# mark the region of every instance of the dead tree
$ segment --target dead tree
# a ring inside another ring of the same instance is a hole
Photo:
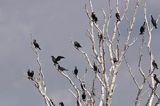
[[[159,17],[155,19],[153,25],[153,15],[151,18],[147,10],[147,0],[136,0],[135,3],[134,8],[131,12],[131,17],[128,17],[127,13],[130,7],[129,6],[130,0],[125,0],[123,4],[125,5],[123,9],[122,8],[120,12],[119,0],[115,0],[116,5],[115,9],[111,4],[111,0],[106,0],[108,9],[102,9],[103,19],[99,19],[99,18],[92,4],[93,0],[89,0],[85,5],[85,11],[88,18],[89,27],[87,30],[87,34],[90,42],[92,54],[93,54],[94,58],[91,58],[88,54],[83,48],[84,48],[82,44],[76,40],[72,42],[75,50],[79,52],[82,56],[86,62],[88,68],[86,69],[88,73],[92,73],[94,75],[90,82],[92,86],[86,85],[87,82],[79,75],[78,66],[72,66],[76,68],[73,72],[73,74],[79,82],[79,84],[76,84],[73,79],[69,76],[71,71],[60,65],[57,61],[53,61],[55,69],[52,69],[59,72],[62,76],[66,78],[73,89],[69,89],[75,98],[76,104],[78,106],[96,106],[97,103],[100,106],[111,106],[114,93],[116,89],[117,79],[119,71],[119,68],[122,64],[124,62],[127,68],[131,78],[132,78],[134,83],[137,88],[137,94],[135,100],[135,106],[141,106],[141,101],[146,102],[144,106],[153,106],[153,100],[157,99],[156,106],[160,105],[160,100],[159,96],[156,92],[159,83],[158,77],[153,77],[155,72],[158,68],[156,61],[156,55],[152,49],[151,42],[152,44],[152,33],[154,30],[158,30],[157,25]],[[34,52],[37,57],[37,63],[39,64],[38,77],[34,76],[34,78],[30,78],[33,83],[40,93],[44,98],[46,106],[54,106],[53,101],[47,96],[46,91],[46,87],[44,81],[44,76],[42,71],[41,64],[39,58],[38,50],[32,46]],[[126,56],[128,49],[133,48],[131,47],[139,41],[140,42],[139,49],[139,56],[137,62],[137,66],[138,70],[133,71],[133,66],[129,62]],[[139,35],[138,37],[134,36],[133,31],[137,17],[137,12],[140,7],[142,7],[144,12],[142,15],[143,18],[141,27],[139,26],[140,30],[137,31]],[[125,27],[127,31],[123,34],[123,30],[120,30],[120,24],[123,24],[124,21],[128,24]],[[148,71],[144,71],[145,69],[141,66],[147,63],[150,63],[150,66],[148,66]],[[137,76],[134,75],[134,72],[137,72],[142,77],[141,81],[137,80]],[[145,61],[146,63],[142,62],[146,54],[150,57],[149,61]],[[146,100],[143,101],[142,96],[147,93],[150,93]],[[95,84],[99,84],[98,91],[95,91]],[[126,36],[122,42],[122,34]],[[147,49],[148,53],[144,53],[143,49]],[[109,29],[111,24],[113,24],[113,29]],[[52,60],[56,60],[56,58],[52,58]],[[147,88],[143,86],[149,86]],[[95,95],[98,99],[95,99]],[[156,29],[154,28],[156,24]],[[116,12],[113,12],[114,9]],[[110,21],[113,20],[113,22]],[[57,60],[60,61],[60,59]],[[109,63],[109,65],[106,64]]]

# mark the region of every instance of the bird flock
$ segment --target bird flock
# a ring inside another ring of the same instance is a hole
[[[65,58],[64,56],[60,56],[54,57],[56,56],[51,56],[52,61],[55,67],[57,67],[57,70],[61,72],[68,71],[69,71],[69,70],[61,66],[59,63],[62,59],[66,59]],[[82,91],[82,95],[81,96],[83,101],[87,100],[86,99],[85,88],[85,84],[83,81],[80,86],[81,86]],[[34,71],[29,69],[28,69],[27,73],[29,81],[30,80],[34,80]],[[91,21],[96,24],[98,20],[97,16],[96,16],[95,12],[92,12],[91,15]],[[144,22],[142,26],[140,28],[140,33],[138,34],[142,35],[144,34],[146,27],[146,22]],[[76,49],[78,50],[83,47],[81,45],[78,41],[74,41],[73,44],[75,48]],[[151,16],[151,22],[154,28],[157,29],[157,23],[155,19],[154,19],[152,15]],[[34,48],[37,49],[41,50],[40,46],[39,45],[35,39],[33,41]],[[93,64],[93,69],[96,74],[97,72],[100,73],[100,72],[95,62]],[[156,74],[153,74],[153,77],[155,81],[155,85],[158,85],[156,84],[160,83],[160,80],[158,79]],[[153,70],[158,69],[158,66],[155,60],[152,61]],[[73,71],[73,75],[74,74],[76,78],[78,74],[78,69],[76,65]],[[119,13],[117,13],[119,12],[115,13],[115,16],[117,20],[117,22],[121,21],[121,18]],[[113,63],[119,62],[118,61],[118,59],[114,57],[113,59]],[[99,35],[100,40],[102,40],[103,36],[104,35],[100,34]],[[60,101],[59,106],[64,106],[64,104],[65,103],[61,102]]]

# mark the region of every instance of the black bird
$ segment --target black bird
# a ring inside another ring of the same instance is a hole
[[[81,86],[80,84],[82,91],[85,91],[85,84],[83,80],[81,84]]]
[[[59,106],[64,106],[64,104],[65,103],[61,102],[60,101]]]
[[[61,56],[57,56],[57,58],[53,56],[51,56],[52,60],[54,64],[55,65],[59,63],[57,62],[64,58],[66,57]]]
[[[93,11],[91,14],[92,21],[96,23],[97,23],[98,19],[95,13]]]
[[[100,74],[100,72],[96,64],[95,63],[94,61],[93,68],[96,73],[99,72]]]
[[[157,29],[157,25],[156,21],[151,14],[151,21],[153,26]]]
[[[86,100],[86,96],[85,91],[83,91],[82,96],[82,100],[85,101]]]
[[[29,79],[33,80],[34,73],[33,69],[31,72],[29,68],[27,72],[28,76],[28,80]]]
[[[155,82],[156,80],[156,84],[160,83],[159,79],[158,79],[156,74],[154,74],[154,77],[153,75]]]
[[[36,41],[34,38],[33,43],[36,49],[37,47],[40,51],[41,49],[39,45]]]
[[[117,12],[115,15],[117,19],[117,22],[120,21],[120,14]]]
[[[140,28],[140,34],[142,35],[145,31],[145,23],[146,25],[145,21],[142,26]]]
[[[75,41],[74,42],[74,47],[77,49],[82,48],[82,47],[79,42]]]
[[[118,62],[117,58],[115,57],[114,56],[113,61],[114,63]]]
[[[153,70],[156,69],[158,69],[158,66],[156,62],[155,61],[154,59],[152,62]]]
[[[79,75],[78,74],[78,70],[76,65],[74,71],[75,76]]]
[[[59,64],[58,66],[58,70],[61,71],[69,71],[63,67],[62,68]]]

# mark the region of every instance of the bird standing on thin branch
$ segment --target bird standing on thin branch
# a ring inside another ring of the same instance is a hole
[[[151,20],[152,24],[155,28],[156,29],[157,29],[157,25],[156,21],[151,14]]]
[[[156,74],[155,73],[153,77],[156,83],[155,82],[156,86],[159,82],[160,83],[159,79],[158,79]]]
[[[120,21],[120,14],[117,12],[115,15],[117,19],[117,22]]]
[[[66,57],[61,56],[57,56],[57,58],[53,56],[51,56],[52,60],[54,64],[55,65],[59,63],[57,62],[64,58]]]
[[[96,23],[97,23],[98,19],[94,11],[93,13],[92,11],[91,15],[92,21]]]
[[[59,65],[58,66],[58,70],[62,72],[63,71],[69,71],[63,67]]]
[[[85,101],[86,100],[86,96],[85,91],[83,91],[82,96],[82,100]]]
[[[82,47],[78,41],[74,41],[74,47],[77,49],[82,48]]]
[[[40,51],[41,49],[39,45],[34,38],[33,42],[33,46],[34,45],[36,49],[37,47]]]
[[[158,66],[156,62],[155,61],[154,59],[152,62],[153,70],[156,69],[158,69]]]
[[[145,30],[145,21],[142,26],[140,28],[140,35],[144,34]]]
[[[29,79],[33,80],[34,73],[33,69],[31,72],[30,70],[29,68],[27,72],[28,78]]]
[[[61,102],[60,101],[59,106],[64,106],[64,104],[65,103]]]

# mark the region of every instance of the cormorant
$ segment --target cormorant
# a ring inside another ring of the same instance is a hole
[[[152,24],[155,28],[156,29],[157,29],[157,25],[156,21],[151,14],[151,20]]]
[[[74,47],[77,49],[82,48],[82,47],[79,42],[75,41],[74,43]]]
[[[79,75],[78,74],[78,70],[76,65],[74,71],[75,76]]]
[[[62,68],[59,64],[58,66],[58,70],[61,71],[69,71],[63,67]]]
[[[158,79],[156,74],[155,73],[153,77],[156,83],[156,84],[160,83],[159,79]]]
[[[118,62],[117,58],[115,57],[114,56],[113,61],[114,63]]]
[[[65,103],[61,102],[60,101],[59,106],[64,106],[64,104]]]
[[[155,61],[154,59],[152,62],[153,70],[156,69],[158,69],[158,66],[156,62]]]
[[[95,72],[99,72],[100,74],[100,72],[96,64],[95,63],[94,61],[93,68]]]
[[[36,49],[37,47],[40,51],[41,49],[39,45],[36,41],[34,38],[33,43]]]
[[[145,21],[142,26],[140,28],[140,34],[142,35],[145,31]]]
[[[33,80],[34,73],[33,69],[31,72],[29,68],[27,72],[28,76],[28,80],[29,79]]]
[[[95,13],[93,11],[91,14],[92,21],[96,23],[97,23],[98,19]]]
[[[86,96],[85,91],[83,91],[82,96],[82,100],[85,101],[86,100]]]
[[[117,19],[117,22],[120,21],[120,14],[117,12],[115,15]]]
[[[66,57],[61,56],[57,56],[57,58],[53,56],[51,56],[52,60],[54,64],[55,65],[59,63],[57,62],[64,58]]]

